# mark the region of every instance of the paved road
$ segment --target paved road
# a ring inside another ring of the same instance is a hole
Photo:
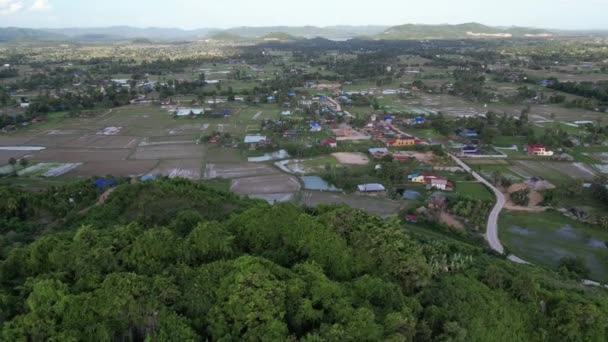
[[[504,254],[504,247],[501,242],[498,235],[498,219],[501,212],[505,206],[506,202],[504,194],[484,178],[476,172],[474,171],[460,159],[455,156],[450,154],[451,158],[466,171],[472,174],[474,178],[485,185],[493,191],[496,197],[496,203],[489,216],[486,231],[485,238],[493,250],[501,254]],[[513,255],[509,255],[508,259],[516,263],[525,264],[527,262]]]

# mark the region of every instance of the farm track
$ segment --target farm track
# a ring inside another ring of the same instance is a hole
[[[450,157],[466,171],[472,174],[477,180],[485,185],[492,190],[496,197],[496,203],[488,218],[486,233],[485,238],[491,249],[502,255],[505,255],[504,247],[501,242],[498,235],[498,219],[502,210],[503,210],[506,204],[506,199],[503,193],[472,169],[460,159],[455,156],[450,154]],[[511,255],[506,256],[510,261],[521,264],[527,264],[527,262],[517,256]]]

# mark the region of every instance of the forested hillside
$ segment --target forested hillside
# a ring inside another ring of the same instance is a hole
[[[166,179],[138,184],[121,183],[103,205],[95,205],[101,192],[88,181],[35,193],[0,187],[0,340],[7,341],[412,341],[604,341],[608,339],[608,297],[605,290],[583,288],[578,282],[539,268],[515,265],[485,254],[481,248],[408,227],[395,218],[384,220],[347,207],[321,207],[307,210],[290,204],[271,206],[263,202],[239,198],[190,181]]]

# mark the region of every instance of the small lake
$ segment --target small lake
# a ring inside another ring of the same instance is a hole
[[[324,191],[329,191],[336,192],[341,190],[332,185],[328,183],[320,177],[316,176],[303,176],[301,178],[304,184],[304,188],[307,190]]]

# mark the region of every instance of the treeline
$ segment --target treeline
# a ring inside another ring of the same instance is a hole
[[[7,68],[0,68],[0,79],[17,77],[19,74],[18,69],[13,67],[9,67]]]
[[[103,206],[91,208],[85,216],[77,206],[51,230],[45,231],[29,244],[15,244],[0,259],[0,339],[4,341],[83,340],[162,341],[326,341],[438,341],[599,341],[608,339],[608,296],[600,289],[583,290],[577,283],[531,266],[519,266],[484,255],[479,248],[456,241],[412,233],[396,219],[383,220],[349,208],[331,206],[305,210],[290,204],[271,206],[263,202],[246,200],[186,180],[161,180],[117,187]],[[24,215],[4,214],[29,226],[38,220],[35,211]],[[10,190],[11,197],[24,190]]]
[[[602,102],[608,102],[608,81],[588,82],[561,82],[556,79],[552,79],[553,83],[547,86],[548,88],[588,98],[592,98]]]

